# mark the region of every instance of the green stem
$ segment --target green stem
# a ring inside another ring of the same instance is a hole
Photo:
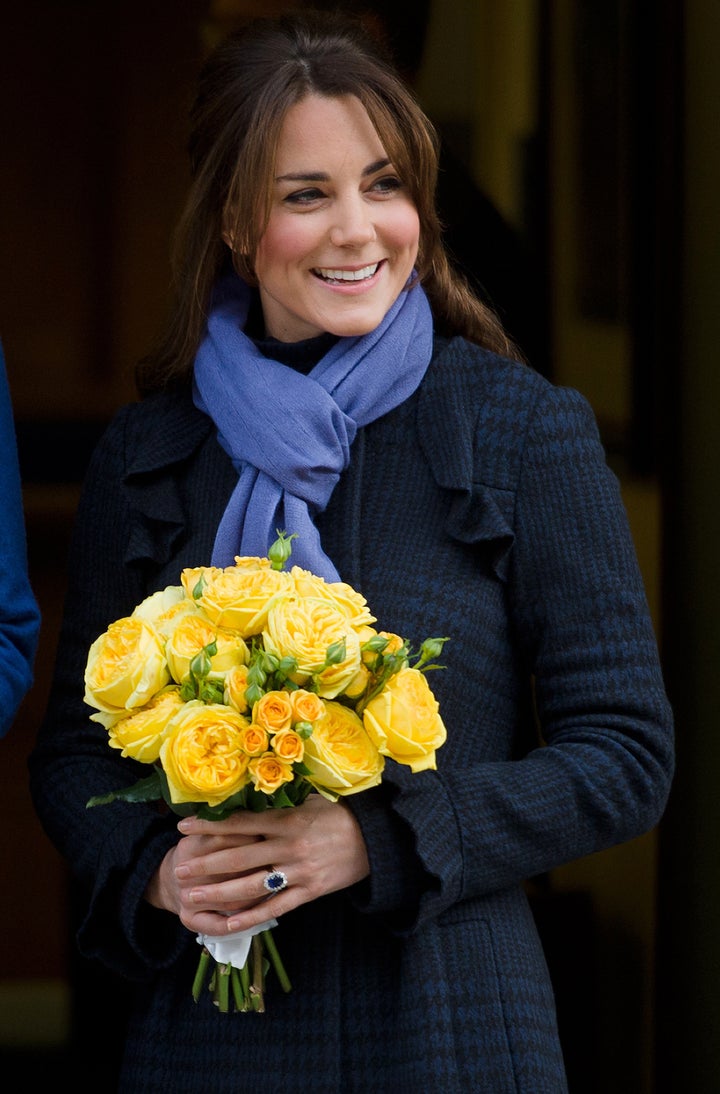
[[[251,951],[253,967],[253,981],[250,990],[250,995],[251,1003],[255,1011],[260,1012],[264,1012],[264,987],[263,964],[263,948],[260,935],[253,935],[251,946]]]
[[[206,977],[211,957],[210,952],[203,946],[193,983],[192,992],[193,999],[197,1003],[199,999]]]
[[[229,1010],[229,995],[230,977],[231,965],[224,965],[218,971],[218,980],[216,1000],[220,1011],[226,1014]]]
[[[247,1010],[247,1000],[243,991],[241,976],[237,969],[233,967],[231,970],[231,986],[236,1010],[241,1011]]]
[[[292,986],[285,969],[274,940],[271,929],[265,929],[261,934],[265,947],[283,989],[286,993],[291,991]]]

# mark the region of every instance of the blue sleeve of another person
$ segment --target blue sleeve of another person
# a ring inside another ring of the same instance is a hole
[[[11,727],[21,702],[31,686],[40,625],[40,612],[29,580],[26,534],[14,419],[3,351],[0,344],[0,504],[2,508],[0,523],[0,736],[4,736]]]

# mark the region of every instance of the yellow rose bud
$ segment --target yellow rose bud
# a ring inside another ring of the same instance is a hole
[[[272,749],[279,758],[290,764],[302,761],[304,753],[304,742],[300,736],[291,729],[286,729],[280,731],[273,736],[272,741]]]
[[[307,779],[325,796],[335,798],[359,792],[380,783],[384,766],[384,760],[366,731],[361,720],[351,709],[337,702],[325,701],[325,714],[314,723],[312,735],[305,742],[304,763],[311,772]]]
[[[368,733],[382,754],[411,767],[413,772],[436,768],[435,751],[446,741],[446,731],[439,714],[439,705],[428,684],[425,675],[417,669],[404,668],[391,677],[381,692],[368,703],[363,712],[363,721]]]
[[[171,681],[164,652],[164,643],[153,627],[138,617],[129,616],[115,621],[90,647],[85,672],[85,702],[99,710],[114,713],[144,706],[153,696]]]
[[[240,737],[241,748],[251,757],[256,757],[261,755],[267,751],[269,746],[269,734],[267,729],[254,723],[251,723],[242,730]]]
[[[280,658],[288,657],[296,659],[298,669],[291,677],[296,684],[303,684],[313,675],[315,679],[319,695],[328,699],[338,695],[355,675],[360,666],[360,648],[358,636],[343,613],[328,600],[317,598],[306,598],[301,600],[281,599],[270,608],[263,636],[265,648]],[[326,660],[328,648],[344,641],[345,657],[319,672]]]
[[[208,674],[210,679],[222,679],[231,668],[247,663],[249,656],[249,651],[243,639],[238,635],[215,626],[198,611],[183,613],[169,629],[165,650],[168,663],[173,679],[181,684],[190,671],[190,665],[194,657],[205,647],[214,642],[217,647],[217,651],[210,660],[210,670]]]
[[[289,693],[293,713],[292,724],[302,721],[312,723],[323,715],[325,707],[322,699],[315,693],[300,688]]]
[[[250,760],[249,767],[250,777],[257,791],[271,795],[284,784],[293,780],[294,774],[291,764],[281,759],[273,752],[266,752],[260,757]]]
[[[108,743],[113,747],[121,750],[122,755],[147,764],[155,763],[159,756],[161,746],[167,734],[170,721],[184,704],[176,687],[171,687],[154,696],[147,705],[121,719],[115,719],[109,729]],[[100,720],[104,715],[100,714],[91,716],[91,720]]]
[[[245,692],[248,686],[248,666],[244,664],[232,667],[225,676],[224,702],[243,714],[248,713],[249,705],[245,696]]]
[[[219,704],[206,704],[194,700],[184,704],[182,708],[169,723],[166,737],[161,746],[160,759],[167,778],[172,803],[207,803],[212,806],[220,804],[243,788],[249,781],[249,758],[241,747],[242,733],[248,721],[232,709]]]
[[[253,721],[262,726],[272,734],[284,729],[289,729],[292,723],[293,708],[288,691],[268,691],[255,704],[253,710]]]

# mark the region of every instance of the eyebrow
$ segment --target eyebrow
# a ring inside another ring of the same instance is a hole
[[[277,182],[283,181],[302,182],[326,182],[330,180],[330,176],[326,173],[322,172],[293,172],[281,176],[277,176],[275,180]],[[362,172],[362,177],[367,177],[390,165],[391,161],[387,158],[383,158],[372,163],[365,167]]]

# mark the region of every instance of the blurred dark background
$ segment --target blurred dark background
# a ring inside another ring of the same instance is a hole
[[[717,578],[720,237],[719,6],[715,0],[660,0],[652,6],[629,0],[388,0],[368,16],[387,38],[444,138],[440,198],[453,256],[499,311],[533,367],[584,392],[593,405],[628,507],[677,718],[678,772],[668,812],[657,832],[534,880],[529,887],[551,965],[573,1094],[715,1093],[720,1087],[720,960],[718,836],[720,592]],[[195,75],[206,49],[244,18],[289,6],[270,0],[126,0],[27,0],[5,6],[2,19],[0,223],[0,332],[8,364],[23,475],[31,577],[44,615],[35,682],[2,749],[0,808],[4,834],[0,851],[4,892],[0,913],[0,1059],[71,1076],[76,1089],[110,1089],[124,989],[78,959],[72,944],[76,900],[67,870],[41,832],[28,797],[26,761],[46,700],[62,601],[68,539],[88,453],[115,408],[134,397],[133,366],[153,339],[168,303],[170,237],[187,181],[184,128]],[[91,1042],[106,1056],[96,1073],[87,1055]]]

